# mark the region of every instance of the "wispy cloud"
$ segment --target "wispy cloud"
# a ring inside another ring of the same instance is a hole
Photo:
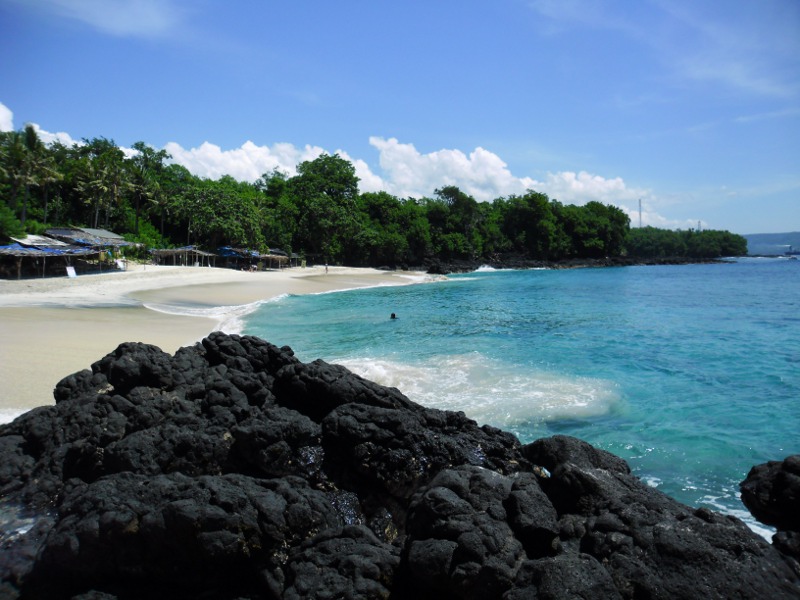
[[[613,9],[613,1],[603,0],[530,0],[528,5],[537,13],[548,20],[547,32],[553,34],[565,31],[571,27],[577,25],[594,29],[604,29],[625,30],[631,33],[637,28],[626,18],[623,10],[619,16]]]
[[[650,0],[631,16],[628,3],[611,0],[568,0],[564,2],[553,0],[532,0],[528,5],[551,24],[551,31],[567,31],[571,28],[587,27],[621,33],[655,54],[665,75],[670,74],[675,81],[709,83],[763,96],[793,97],[800,93],[800,35],[800,6],[795,0],[767,0],[757,3],[734,0],[728,2],[702,1]]]
[[[739,116],[733,120],[737,123],[748,123],[776,119],[791,118],[800,116],[800,108],[788,108],[782,110],[766,112],[757,114]]]
[[[790,0],[766,0],[762,3],[742,2],[716,3],[702,2],[682,3],[663,0],[656,0],[658,6],[673,23],[676,34],[668,39],[669,48],[663,48],[667,56],[675,59],[675,65],[683,75],[691,79],[721,84],[760,95],[791,97],[799,92],[798,67],[800,63],[800,39],[797,35],[800,19],[797,3]]]
[[[174,0],[10,0],[27,8],[79,21],[106,34],[124,37],[146,37],[157,38],[171,35],[184,18],[187,11]]]

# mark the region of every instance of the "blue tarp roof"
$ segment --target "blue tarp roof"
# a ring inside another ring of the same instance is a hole
[[[261,257],[259,252],[246,249],[234,248],[228,246],[218,247],[217,255],[224,257],[251,258],[257,258]]]
[[[17,243],[5,246],[0,246],[0,255],[25,256],[38,257],[87,255],[92,254],[97,254],[98,250],[93,250],[89,248],[72,247],[58,248],[39,248],[22,246],[21,244]]]

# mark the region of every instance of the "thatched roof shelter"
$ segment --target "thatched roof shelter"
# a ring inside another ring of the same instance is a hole
[[[154,260],[157,264],[168,264],[189,266],[193,265],[197,266],[201,266],[205,263],[206,266],[213,266],[216,258],[216,254],[200,250],[194,246],[184,246],[186,247],[167,249],[153,249],[149,251]]]
[[[100,248],[117,248],[136,245],[134,243],[128,242],[120,235],[104,229],[86,228],[76,228],[52,228],[45,231],[46,235],[73,245],[86,246]]]
[[[0,264],[0,274],[11,277],[15,274],[17,279],[21,279],[24,271],[31,274],[44,277],[49,270],[52,275],[58,274],[63,275],[64,271],[58,272],[58,269],[72,265],[72,257],[78,257],[87,258],[101,254],[101,250],[95,248],[75,246],[39,236],[28,236],[27,238],[15,239],[15,244],[0,246]],[[64,263],[59,263],[58,258],[64,259]],[[51,262],[48,264],[47,258],[51,258]]]

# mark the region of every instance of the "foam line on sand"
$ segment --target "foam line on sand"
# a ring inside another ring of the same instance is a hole
[[[54,403],[52,392],[56,383],[65,376],[86,368],[122,343],[130,341],[153,344],[173,354],[179,347],[192,344],[219,327],[225,319],[175,314],[182,307],[210,307],[241,306],[287,294],[305,294],[381,285],[401,285],[421,280],[421,274],[335,267],[296,268],[255,273],[208,267],[168,267],[133,265],[127,271],[96,275],[20,280],[0,280],[0,421],[5,421],[27,409]],[[177,307],[173,314],[146,308],[146,304]]]

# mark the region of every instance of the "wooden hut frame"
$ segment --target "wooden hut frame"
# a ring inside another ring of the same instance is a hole
[[[194,246],[186,246],[186,247],[170,249],[154,249],[149,251],[156,264],[167,264],[187,266],[214,266],[216,255],[212,253],[206,252],[198,249]]]

